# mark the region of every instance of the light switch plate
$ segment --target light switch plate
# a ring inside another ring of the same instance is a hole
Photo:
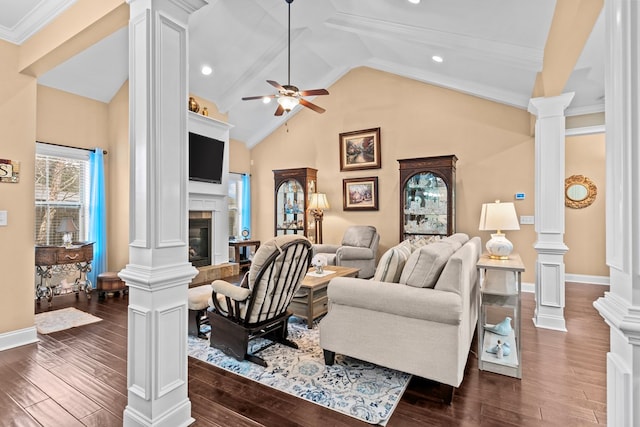
[[[0,226],[7,226],[8,218],[8,214],[6,210],[2,210],[1,212],[0,210]]]
[[[534,216],[527,216],[524,215],[520,216],[520,224],[525,225],[530,225],[534,224]]]

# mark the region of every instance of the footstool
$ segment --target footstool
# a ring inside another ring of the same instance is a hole
[[[105,298],[107,293],[111,292],[115,294],[116,293],[120,293],[121,290],[123,294],[128,293],[128,288],[125,282],[121,280],[115,272],[104,272],[99,274],[97,278],[96,289],[95,289],[98,294],[99,299]]]
[[[208,337],[201,330],[202,318],[208,319],[206,316],[206,312],[209,306],[209,301],[212,295],[212,288],[210,284],[189,288],[188,291],[188,334],[194,336],[205,339]]]

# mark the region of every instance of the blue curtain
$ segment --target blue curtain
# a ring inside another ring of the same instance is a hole
[[[106,229],[106,212],[104,172],[104,161],[103,150],[97,147],[90,155],[90,199],[88,213],[88,219],[89,229],[88,235],[89,241],[94,242],[93,250],[94,256],[92,263],[92,271],[87,275],[95,289],[98,275],[107,270],[107,252]]]
[[[242,174],[242,190],[240,207],[241,209],[241,230],[248,230],[251,234],[251,202],[250,179],[250,174]]]

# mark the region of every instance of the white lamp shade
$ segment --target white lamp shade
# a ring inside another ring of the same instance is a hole
[[[295,97],[286,95],[278,97],[278,103],[282,106],[285,111],[290,111],[296,106],[299,104],[299,100]]]
[[[483,204],[482,209],[479,227],[479,230],[484,231],[491,231],[495,230],[499,232],[503,230],[520,230],[518,219],[513,202],[506,202],[502,203],[497,201],[494,203],[487,203]]]
[[[331,208],[326,197],[326,194],[322,193],[311,193],[309,202],[308,209],[313,210],[327,210]]]

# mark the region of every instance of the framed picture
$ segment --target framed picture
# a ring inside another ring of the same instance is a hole
[[[367,177],[363,178],[343,179],[343,210],[378,210],[378,177]]]
[[[340,143],[340,170],[344,171],[381,168],[380,141],[380,127],[370,129],[341,133],[339,137]]]

